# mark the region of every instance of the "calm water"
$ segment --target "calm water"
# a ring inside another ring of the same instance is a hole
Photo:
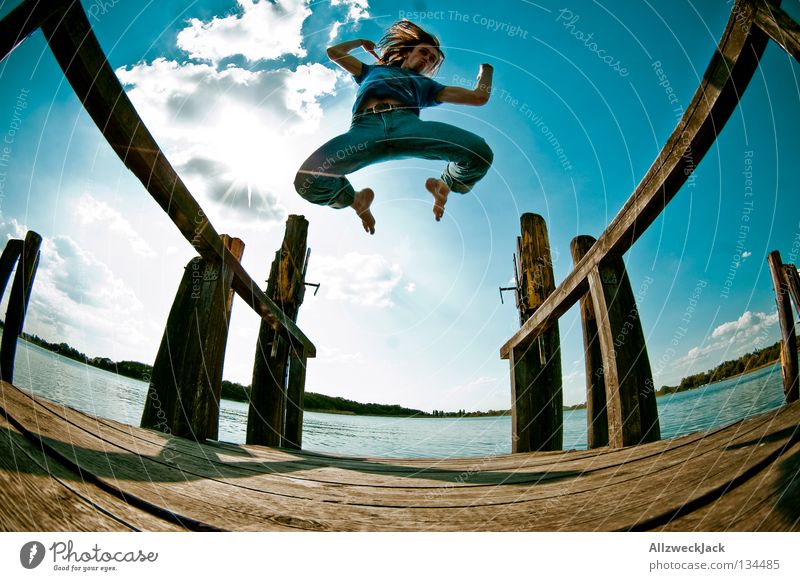
[[[306,412],[304,416],[303,447],[308,450],[349,455],[395,457],[431,457],[478,456],[511,453],[511,417],[483,418],[391,418],[340,415]],[[147,390],[147,384],[75,362],[20,340],[17,355],[14,382],[18,387],[85,412],[138,426]],[[724,425],[780,406],[783,401],[780,367],[776,364],[742,377],[729,379],[706,387],[658,398],[658,405],[663,438]],[[222,400],[219,440],[244,443],[247,417],[247,404]],[[586,449],[586,410],[566,412],[564,420],[564,448]]]

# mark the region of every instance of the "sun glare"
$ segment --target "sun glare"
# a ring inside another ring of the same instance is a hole
[[[258,121],[254,119],[252,114],[242,109],[230,107],[225,110],[215,130],[215,142],[219,145],[218,159],[230,168],[230,186],[225,198],[241,195],[246,192],[248,204],[252,206],[252,197],[254,193],[268,189],[274,179],[269,172],[273,162],[273,152],[267,150],[267,143],[271,132]]]

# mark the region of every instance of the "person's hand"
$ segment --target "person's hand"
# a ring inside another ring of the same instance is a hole
[[[376,52],[376,48],[375,43],[369,40],[365,39],[361,39],[361,45],[365,51],[371,54],[376,60],[380,60],[380,56]]]

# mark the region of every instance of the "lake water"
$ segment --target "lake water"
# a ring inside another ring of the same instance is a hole
[[[511,453],[511,417],[455,418],[394,418],[343,415],[307,412],[304,414],[303,447],[307,450],[346,455],[381,457],[464,457]],[[20,388],[81,411],[134,425],[139,424],[148,385],[68,359],[21,340],[18,345],[14,382]],[[657,398],[663,439],[723,425],[781,406],[783,399],[780,365],[775,364],[744,376],[733,378],[701,388]],[[248,404],[222,400],[219,439],[235,443],[245,443]],[[566,411],[564,418],[564,449],[586,449],[586,410]]]

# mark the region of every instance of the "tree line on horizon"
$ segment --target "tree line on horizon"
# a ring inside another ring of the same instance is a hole
[[[496,410],[467,412],[463,409],[449,412],[434,409],[431,413],[394,404],[362,403],[340,397],[308,392],[304,396],[304,407],[305,411],[365,415],[401,417],[473,417],[510,415],[511,410]],[[707,371],[687,376],[676,386],[664,386],[655,392],[657,396],[680,392],[699,387],[747,372],[779,360],[781,341],[772,345],[746,354],[737,359],[726,361]],[[116,362],[106,357],[90,357],[65,343],[51,343],[37,336],[22,332],[21,337],[31,343],[70,359],[120,375],[149,383],[152,372],[152,366],[142,363],[128,360]],[[221,393],[222,398],[235,401],[250,402],[250,387],[223,379]],[[584,408],[584,403],[572,406],[564,406],[565,410]],[[0,329],[4,325],[0,321]]]

